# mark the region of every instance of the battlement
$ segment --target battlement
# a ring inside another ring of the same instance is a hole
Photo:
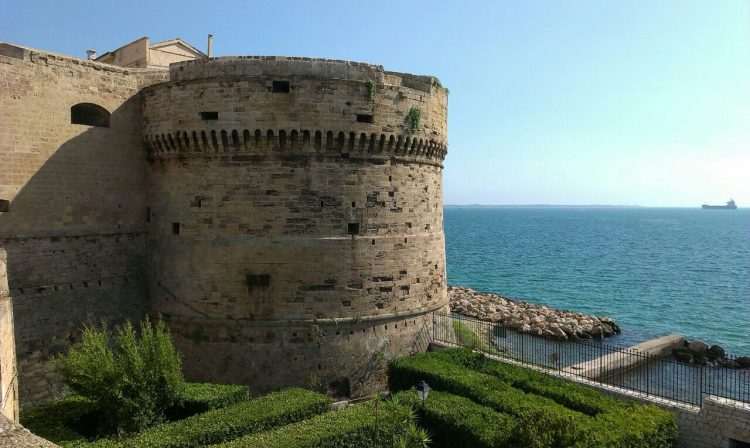
[[[447,92],[434,77],[386,71],[381,65],[327,59],[266,56],[223,57],[174,63],[167,69],[126,68],[0,42],[0,122],[7,123],[7,134],[0,144],[0,194],[14,212],[0,216],[0,255],[7,253],[8,288],[4,286],[0,258],[0,299],[13,295],[20,392],[25,404],[44,399],[55,379],[47,360],[76,341],[82,325],[104,321],[111,325],[159,312],[168,322],[190,380],[249,384],[255,393],[303,383],[310,374],[318,376],[340,395],[370,394],[384,381],[372,367],[374,360],[410,353],[434,310],[447,311],[444,239],[442,220],[442,164],[447,151]],[[0,333],[4,314],[0,300]]]
[[[234,77],[261,76],[294,77],[310,77],[314,78],[359,81],[371,81],[381,84],[406,87],[431,94],[436,88],[442,91],[436,77],[387,71],[380,65],[351,61],[320,58],[273,56],[227,56],[215,58],[180,62],[170,65],[170,80],[177,82],[216,78],[228,79]]]

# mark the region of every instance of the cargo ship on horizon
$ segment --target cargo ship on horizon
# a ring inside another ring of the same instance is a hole
[[[725,204],[727,205],[712,205],[704,204],[702,205],[702,209],[737,209],[737,207],[733,199],[731,199]]]

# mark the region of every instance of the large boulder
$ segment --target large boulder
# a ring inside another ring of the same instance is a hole
[[[673,350],[673,355],[677,361],[690,363],[692,359],[692,355],[688,349],[683,347],[679,348],[677,348]]]
[[[688,348],[693,354],[701,356],[705,354],[708,351],[709,347],[707,343],[701,340],[695,340],[689,341]]]
[[[726,357],[726,353],[723,347],[722,347],[718,345],[712,345],[708,350],[708,355],[709,359],[714,360],[723,359]]]

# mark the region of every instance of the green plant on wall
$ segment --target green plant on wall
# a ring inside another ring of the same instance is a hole
[[[407,136],[413,133],[419,128],[421,117],[421,110],[415,107],[411,107],[405,118],[405,129]]]
[[[326,335],[325,331],[316,323],[312,323],[310,327],[310,333],[313,340],[319,348],[322,344],[323,340]]]
[[[449,93],[449,89],[443,86],[440,80],[436,77],[432,77],[432,83],[437,87],[442,89],[447,93]]]
[[[374,104],[375,97],[377,90],[377,88],[375,82],[371,80],[366,81],[367,93],[367,99],[370,104]]]

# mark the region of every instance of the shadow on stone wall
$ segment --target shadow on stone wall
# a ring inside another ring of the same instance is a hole
[[[126,319],[139,320],[148,309],[145,264],[146,186],[146,158],[140,135],[140,97],[134,96],[112,112],[110,118],[111,127],[92,127],[59,145],[26,182],[10,202],[9,212],[0,214],[0,245],[6,248],[8,255],[8,279],[15,317],[15,330],[21,404],[26,405],[44,400],[56,394],[59,384],[50,370],[49,358],[79,340],[82,325],[103,322],[114,326]],[[44,156],[32,154],[10,155],[6,155],[20,183]],[[41,148],[56,136],[54,132],[36,134],[30,130],[26,138],[34,139],[26,147]],[[71,131],[70,117],[60,117],[59,135]],[[49,129],[50,124],[40,124],[39,128]]]

